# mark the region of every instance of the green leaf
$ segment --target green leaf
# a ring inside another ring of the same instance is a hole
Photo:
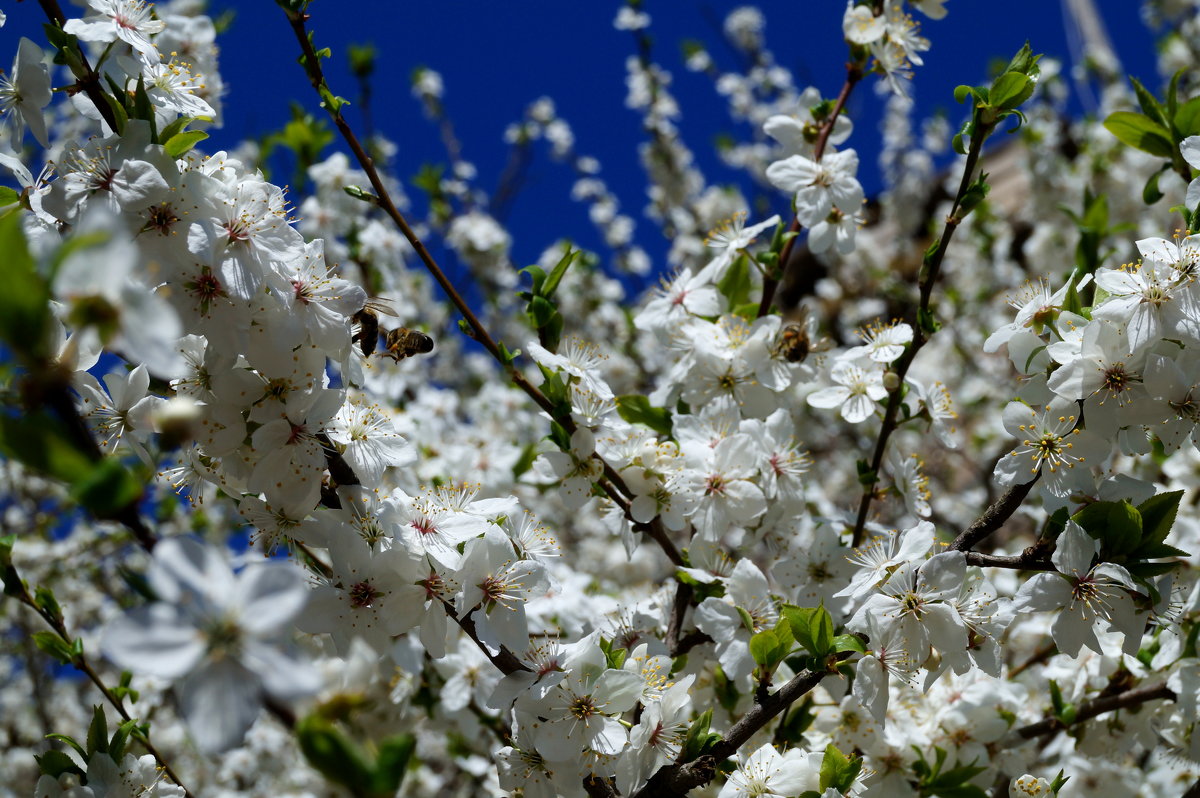
[[[980,787],[974,785],[964,784],[964,785],[933,787],[929,788],[929,794],[941,798],[988,798],[988,793]]]
[[[1148,579],[1165,574],[1179,567],[1181,563],[1175,562],[1127,562],[1125,565],[1126,569],[1132,576],[1143,579]]]
[[[1004,71],[1009,72],[1018,72],[1036,79],[1040,74],[1038,63],[1042,55],[1032,53],[1028,40],[1011,60]]]
[[[986,182],[987,174],[982,174],[978,180],[969,185],[962,198],[956,216],[959,220],[963,219],[986,198],[990,190],[990,186]]]
[[[834,630],[833,622],[830,613],[821,606],[811,622],[810,631],[815,648],[812,652],[818,657],[827,655],[833,650]]]
[[[550,323],[551,320],[558,312],[557,308],[553,302],[549,301],[543,297],[534,295],[528,304],[528,314],[535,328],[540,330]]]
[[[734,607],[745,629],[752,634],[754,634],[754,620],[748,611],[741,607]]]
[[[965,85],[959,85],[954,90],[953,95],[956,103],[962,104],[969,98],[979,98],[976,87]]]
[[[1112,555],[1120,555],[1128,553],[1138,546],[1142,537],[1143,520],[1139,511],[1127,501],[1122,501],[1115,504],[1109,512],[1108,529],[1103,542],[1108,544],[1108,548]]]
[[[41,755],[34,755],[41,773],[48,775],[56,779],[67,773],[72,773],[79,776],[84,776],[85,774],[66,753],[56,750],[50,750]]]
[[[46,739],[56,740],[70,746],[73,750],[77,752],[79,756],[82,760],[86,761],[87,757],[87,753],[83,746],[73,738],[67,735],[56,733],[46,734]]]
[[[1185,558],[1190,556],[1190,553],[1175,547],[1162,543],[1147,542],[1140,546],[1133,552],[1131,556],[1138,559],[1155,559],[1169,557],[1178,557]]]
[[[411,733],[387,738],[380,743],[377,757],[372,786],[373,792],[383,795],[394,795],[401,786],[416,744],[415,738]]]
[[[1154,95],[1149,92],[1136,78],[1130,76],[1129,80],[1134,89],[1139,104],[1145,116],[1153,120],[1166,130],[1169,126],[1169,122],[1164,108]]]
[[[208,138],[208,133],[201,131],[181,131],[163,143],[166,153],[173,158],[179,158],[188,152],[198,143]]]
[[[501,354],[502,364],[506,367],[510,367],[522,350],[519,349],[510,351],[502,341],[498,341],[497,346]],[[469,337],[474,338],[474,332],[464,320],[460,320],[460,326],[465,324]]]
[[[787,630],[786,623],[782,623],[778,628],[764,630],[753,635],[750,640],[749,647],[756,664],[763,666],[770,674],[790,653],[792,640]]]
[[[1162,543],[1168,535],[1174,523],[1184,492],[1183,490],[1158,494],[1148,499],[1138,506],[1138,510],[1141,516],[1144,541],[1150,543]]]
[[[731,713],[735,711],[740,695],[735,683],[726,676],[722,668],[718,665],[714,670],[713,689],[718,701],[722,708]]]
[[[373,72],[375,67],[376,49],[370,42],[361,45],[353,44],[348,45],[347,54],[351,72],[359,79],[368,78]]]
[[[1148,117],[1134,112],[1118,111],[1110,115],[1104,122],[1104,127],[1119,140],[1128,145],[1156,156],[1170,159],[1174,157],[1175,147],[1168,131]]]
[[[188,125],[196,119],[188,116],[180,116],[171,122],[160,131],[159,137],[161,142],[167,141],[187,128]]]
[[[324,83],[318,89],[318,93],[321,98],[321,103],[322,107],[326,108],[332,116],[338,117],[343,106],[350,104],[349,101],[342,97],[333,94]],[[318,56],[329,57],[330,53],[330,49],[326,48],[318,52]]]
[[[3,272],[4,290],[0,292],[0,339],[26,364],[41,362],[48,357],[48,333],[50,321],[49,288],[36,270],[34,261],[28,250],[22,224],[24,213],[12,213],[0,219],[0,251],[3,255]]]
[[[927,308],[918,308],[917,321],[919,326],[927,338],[941,329],[941,323],[937,320],[932,311]]]
[[[106,716],[102,705],[94,705],[93,714],[89,727],[87,737],[87,749],[89,757],[95,753],[106,753],[108,749],[108,736]]]
[[[770,666],[771,653],[776,647],[778,640],[773,630],[767,629],[752,635],[749,642],[749,650],[756,664],[763,666]]]
[[[535,443],[528,443],[522,450],[518,458],[512,467],[512,471],[513,479],[516,480],[529,471],[538,456],[537,448]]]
[[[749,259],[744,255],[739,255],[733,262],[722,279],[717,284],[718,290],[727,300],[730,307],[736,307],[749,302],[751,285]]]
[[[816,716],[813,712],[814,702],[811,695],[805,697],[799,704],[785,714],[779,724],[776,734],[778,739],[785,742],[798,743],[802,741],[803,735],[815,720]]]
[[[1160,177],[1164,171],[1170,169],[1171,164],[1167,163],[1157,171],[1150,176],[1144,186],[1142,194],[1143,202],[1148,205],[1152,205],[1161,200],[1164,195],[1159,189],[1158,185]]]
[[[62,620],[62,611],[51,589],[43,586],[39,586],[35,589],[34,596],[34,604],[46,614],[57,620]]]
[[[1189,100],[1180,106],[1174,115],[1174,125],[1181,136],[1185,138],[1194,135],[1200,135],[1200,96]]]
[[[5,186],[0,186],[0,207],[11,205],[20,201],[21,194],[11,187]]]
[[[860,638],[856,635],[852,634],[843,634],[835,637],[833,641],[834,651],[840,653],[848,651],[852,651],[860,653],[865,653],[866,649]]]
[[[40,631],[34,633],[32,637],[36,647],[44,653],[51,657],[61,664],[67,665],[72,663],[74,656],[73,646],[62,640],[56,633],[48,631]]]
[[[547,276],[543,269],[536,265],[530,265],[520,271],[530,274],[532,285],[531,292],[522,292],[520,295],[528,301],[534,296],[542,296],[542,288],[545,283]]]
[[[116,764],[120,764],[124,756],[125,750],[129,737],[137,726],[137,722],[134,718],[121,724],[113,734],[109,743],[108,752]]]
[[[703,582],[697,579],[682,569],[676,569],[675,576],[678,581],[692,586],[695,594],[697,604],[707,598],[723,598],[726,590],[720,581]]]
[[[556,265],[546,280],[541,293],[544,297],[551,298],[553,296],[566,273],[569,268],[578,258],[582,254],[582,250],[569,250]]]
[[[752,322],[757,318],[759,306],[759,302],[747,302],[734,306],[732,310],[733,315],[739,316],[747,321]]]
[[[871,468],[869,463],[864,459],[856,461],[857,478],[859,483],[865,486],[869,486],[875,484],[878,480],[878,474]]]
[[[343,186],[343,192],[356,199],[373,204],[378,202],[379,198],[375,195],[365,190],[358,186],[351,185]]]
[[[1101,557],[1109,557],[1126,554],[1138,546],[1142,539],[1142,520],[1140,512],[1127,501],[1119,502],[1095,502],[1083,508],[1072,517],[1091,537],[1100,541],[1102,545]]]
[[[834,645],[833,624],[831,616],[823,606],[812,608],[802,608],[786,604],[782,607],[782,615],[786,620],[796,641],[817,658],[823,658],[832,652]]]
[[[330,781],[345,787],[354,795],[363,795],[369,792],[374,780],[374,771],[364,759],[360,751],[328,721],[315,715],[310,715],[297,723],[296,734],[300,749],[309,763]]]
[[[128,123],[128,113],[121,101],[109,93],[106,92],[101,95],[110,108],[116,127],[116,131],[118,135],[122,135]]]
[[[1032,95],[1036,85],[1035,81],[1026,75],[1015,71],[1009,71],[1002,74],[993,84],[989,93],[990,105],[995,108],[1008,110],[1016,108],[1028,99]]]
[[[71,497],[98,517],[107,517],[119,510],[137,502],[144,490],[144,484],[116,458],[107,457],[94,465],[85,476],[76,481],[71,490]]]
[[[132,109],[134,117],[148,122],[151,133],[151,141],[156,143],[159,141],[155,122],[155,110],[146,90],[143,75],[139,75],[138,81],[134,93]]]
[[[618,415],[629,424],[640,424],[647,427],[661,435],[669,437],[672,431],[672,420],[670,411],[664,408],[658,408],[651,406],[650,401],[647,397],[636,394],[618,396],[616,400]]]
[[[825,750],[819,774],[819,789],[823,793],[832,787],[840,793],[845,793],[849,790],[862,768],[862,760],[858,757],[848,757],[830,743]]]
[[[685,736],[682,748],[684,755],[682,761],[691,761],[697,758],[703,753],[702,748],[708,737],[713,713],[711,707],[701,714],[689,727]]]

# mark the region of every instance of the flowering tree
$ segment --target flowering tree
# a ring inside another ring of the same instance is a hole
[[[958,87],[958,130],[935,118],[915,137],[908,88],[946,0],[851,0],[844,11],[845,84],[802,89],[763,46],[761,14],[741,7],[724,24],[744,71],[691,44],[687,68],[709,74],[751,136],[722,148],[781,215],[704,180],[678,133],[668,73],[653,60],[647,11],[631,0],[614,23],[635,37],[627,103],[643,117],[650,218],[671,242],[667,264],[652,264],[603,179],[549,99],[537,100],[507,134],[517,152],[543,140],[570,169],[607,249],[595,253],[554,242],[536,264],[518,270],[498,211],[509,185],[489,197],[456,146],[436,72],[418,71],[413,93],[447,134],[449,173],[422,172],[428,212],[413,215],[386,137],[360,133],[324,72],[319,5],[279,0],[279,19],[329,120],[297,119],[282,137],[313,184],[294,221],[286,192],[265,177],[262,148],[209,153],[203,143],[222,114],[215,25],[194,1],[89,0],[80,19],[43,0],[45,41],[21,39],[0,85],[0,161],[13,187],[0,188],[3,504],[0,795],[57,796],[355,795],[774,796],[1200,795],[1200,594],[1195,577],[1200,477],[1200,155],[1200,2],[1147,2],[1147,19],[1163,28],[1163,87],[1123,82],[1101,49],[1093,53],[1102,111],[1095,120],[1068,119],[1060,70],[1025,46],[984,83]],[[871,81],[886,105],[884,193],[866,202],[846,101]],[[661,288],[627,297],[628,274],[661,274]],[[354,73],[370,78],[371,52],[355,50]],[[447,269],[428,243],[439,242],[462,267]],[[332,129],[347,151],[321,154]]]

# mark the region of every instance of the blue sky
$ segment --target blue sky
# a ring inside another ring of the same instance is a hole
[[[479,168],[481,184],[491,191],[508,157],[501,133],[537,96],[550,95],[575,131],[578,151],[597,156],[625,211],[639,221],[639,241],[659,260],[666,244],[643,216],[644,180],[635,152],[642,137],[638,115],[624,107],[625,58],[635,50],[631,34],[612,29],[616,2],[548,2],[544,0],[442,0],[423,2],[317,0],[311,8],[317,44],[335,51],[327,67],[334,91],[352,99],[357,89],[346,68],[345,46],[373,40],[379,52],[373,106],[376,125],[399,145],[395,171],[404,179],[416,174],[422,163],[445,161],[439,138],[408,89],[413,67],[424,64],[444,74],[447,106],[468,159]],[[922,22],[933,45],[917,75],[914,92],[922,115],[944,107],[956,119],[951,92],[958,83],[984,81],[990,61],[1010,56],[1028,37],[1035,50],[1070,61],[1062,11],[1058,0],[950,0],[946,20]],[[295,60],[297,49],[282,11],[270,0],[212,3],[214,15],[231,8],[237,15],[221,42],[222,72],[231,89],[226,99],[226,126],[204,145],[210,150],[279,128],[289,117],[289,103],[296,99],[315,109],[315,98]],[[709,79],[683,69],[680,43],[688,38],[707,41],[718,59],[733,57],[720,42],[720,21],[735,3],[648,0],[657,61],[672,72],[686,139],[710,183],[736,179],[713,154],[712,140],[733,126]],[[838,0],[770,0],[758,3],[767,18],[767,40],[778,61],[830,97],[841,87],[845,49],[839,28],[844,5]],[[508,221],[515,238],[515,261],[527,264],[556,237],[569,236],[589,246],[597,243],[583,206],[566,200],[573,177],[541,149]],[[1098,0],[1125,69],[1156,89],[1160,82],[1154,72],[1152,36],[1141,23],[1136,0]],[[869,192],[879,187],[875,164],[880,98],[867,86],[857,92],[848,109],[858,128],[849,143],[862,155],[862,179]],[[8,3],[9,23],[0,33],[0,41],[13,46],[16,33],[40,39],[38,5]],[[786,199],[780,197],[779,212],[786,212]]]

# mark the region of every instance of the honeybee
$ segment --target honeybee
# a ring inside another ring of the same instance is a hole
[[[386,331],[384,338],[385,342],[385,350],[381,354],[392,359],[397,362],[407,357],[431,352],[434,347],[434,339],[422,332],[402,327]]]
[[[808,307],[800,305],[796,320],[785,325],[782,329],[775,347],[775,354],[792,363],[803,363],[810,354],[824,350],[829,347],[825,340],[813,341],[812,336],[816,325],[810,320]]]
[[[379,335],[379,324],[378,315],[397,316],[394,310],[382,299],[374,297],[368,300],[364,307],[352,316],[352,321],[358,325],[359,329],[352,337],[352,342],[357,342],[364,357],[369,357],[376,352]]]

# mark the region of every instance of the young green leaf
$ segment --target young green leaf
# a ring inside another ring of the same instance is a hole
[[[672,431],[672,420],[670,411],[664,408],[658,408],[651,406],[650,401],[647,397],[635,394],[618,396],[616,400],[618,414],[622,419],[631,424],[640,424],[664,436],[670,436]]]
[[[1109,115],[1103,123],[1105,128],[1119,140],[1128,145],[1156,156],[1170,159],[1174,157],[1175,147],[1169,132],[1147,116],[1133,112],[1119,111]]]

